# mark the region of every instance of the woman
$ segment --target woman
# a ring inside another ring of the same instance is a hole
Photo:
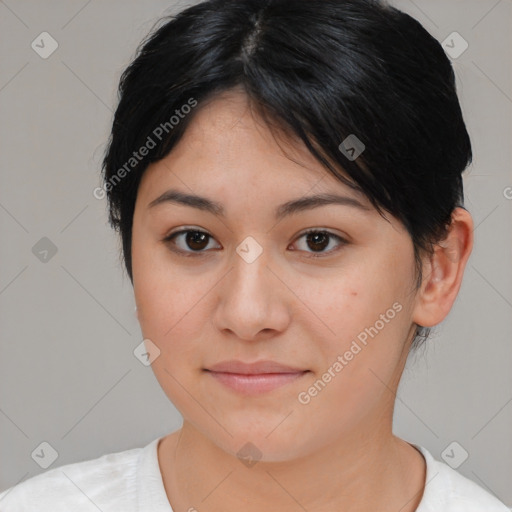
[[[140,355],[150,363],[161,386],[183,417],[182,428],[139,448],[53,469],[2,493],[1,510],[245,511],[304,510],[313,512],[370,510],[411,512],[504,511],[508,508],[487,492],[418,446],[392,435],[394,397],[408,356],[451,311],[473,243],[473,221],[463,205],[462,173],[471,160],[471,147],[457,97],[453,70],[439,43],[413,18],[378,1],[343,0],[211,0],[188,8],[155,31],[142,45],[137,56],[121,77],[119,101],[104,162],[104,187],[96,192],[108,194],[111,225],[120,232],[126,269],[132,281],[145,348]]]

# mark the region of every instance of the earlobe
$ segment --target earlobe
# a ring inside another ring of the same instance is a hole
[[[434,253],[424,262],[424,273],[422,285],[417,293],[417,300],[413,315],[413,321],[419,325],[430,327],[437,325],[447,316],[453,305],[461,285],[465,267],[473,246],[473,223],[470,213],[465,209],[457,207],[452,214],[452,219],[447,237],[442,241],[437,243],[434,247]]]

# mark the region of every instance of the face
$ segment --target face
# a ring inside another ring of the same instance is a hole
[[[404,227],[395,218],[383,219],[364,196],[338,181],[297,141],[277,140],[249,107],[243,94],[231,91],[198,109],[183,138],[167,157],[147,168],[140,184],[133,221],[132,254],[133,285],[142,333],[161,352],[151,365],[162,388],[188,423],[221,449],[234,455],[249,441],[260,450],[262,460],[277,461],[302,456],[354,435],[377,434],[382,427],[391,428],[393,395],[402,371],[413,330],[412,317],[415,283],[413,244]],[[253,377],[246,388],[235,390],[208,369],[229,359],[248,363],[270,360],[301,371],[292,375],[275,377],[283,385],[259,391]],[[185,204],[176,197],[154,201],[169,191],[203,197],[206,201]],[[338,203],[303,201],[315,195],[344,196]],[[282,206],[300,200],[293,208]]]

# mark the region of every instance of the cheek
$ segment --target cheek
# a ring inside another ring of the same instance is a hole
[[[139,320],[144,337],[150,338],[162,351],[170,349],[181,355],[185,352],[182,347],[191,350],[200,337],[204,322],[201,318],[207,319],[205,292],[204,288],[197,285],[196,281],[177,274],[161,276],[154,272],[146,273],[146,278],[142,275],[135,291],[137,306],[139,313]]]
[[[301,288],[300,294],[309,308],[322,322],[325,327],[322,331],[328,344],[337,351],[345,348],[348,342],[367,327],[374,324],[381,314],[391,307],[395,299],[392,292],[382,281],[377,287],[376,282],[377,272],[367,265],[354,265],[349,268],[341,270],[337,276],[331,276],[327,280],[305,283]]]
[[[198,279],[179,270],[179,266],[171,264],[167,250],[161,243],[149,239],[149,235],[140,234],[134,227],[132,250],[132,263],[134,294],[138,312],[139,321],[144,337],[151,339],[162,351],[170,344],[179,344],[184,341],[182,332],[185,328],[194,330],[191,320],[201,309],[200,301],[207,288],[207,282],[204,286],[199,286]]]
[[[399,315],[405,310],[396,313],[396,309],[386,307],[376,310],[385,315],[388,323],[378,317],[365,311],[368,302],[361,301],[362,313],[354,303],[351,311],[359,313],[339,320],[337,326],[339,334],[336,339],[324,345],[324,366],[301,389],[300,403],[309,402],[299,406],[304,414],[315,416],[320,423],[333,426],[329,433],[325,432],[326,436],[336,436],[340,429],[348,431],[357,427],[377,410],[387,411],[393,401],[393,383],[399,375],[403,343],[404,320]]]
[[[366,395],[366,402],[372,393],[386,388],[382,382],[388,383],[394,376],[401,358],[406,334],[410,325],[403,291],[406,285],[404,277],[392,272],[392,266],[388,267],[387,272],[382,271],[382,265],[377,263],[373,267],[367,263],[363,266],[355,266],[337,281],[331,281],[329,285],[309,293],[307,302],[315,305],[317,312],[329,329],[323,329],[324,334],[317,348],[321,351],[326,373],[330,370],[330,375],[325,375],[325,380],[329,380],[332,374],[336,375],[326,387],[331,388],[332,399],[337,400],[342,396],[344,401],[357,403]]]

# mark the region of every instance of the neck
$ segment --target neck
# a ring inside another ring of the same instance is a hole
[[[412,446],[392,434],[391,428],[382,428],[388,422],[380,421],[380,430],[373,424],[346,434],[334,443],[313,450],[310,454],[279,462],[268,462],[261,460],[252,465],[247,466],[212,442],[185,420],[183,427],[162,440],[158,447],[159,461],[166,492],[172,507],[177,512],[193,510],[204,512],[229,512],[233,511],[258,512],[262,510],[305,510],[319,512],[338,510],[349,512],[368,510],[414,512],[421,500],[425,481],[425,463],[422,455]]]

